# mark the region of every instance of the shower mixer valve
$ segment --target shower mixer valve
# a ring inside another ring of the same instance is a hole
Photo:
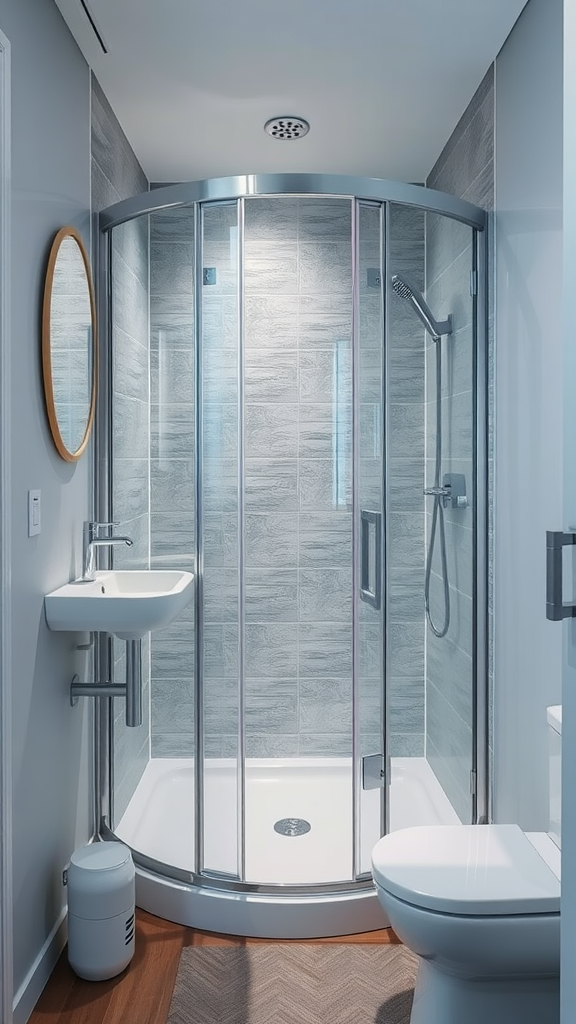
[[[465,476],[462,474],[445,474],[443,478],[443,482],[442,486],[435,486],[424,489],[424,494],[440,497],[444,508],[463,509],[468,506],[468,500],[466,494],[466,487]]]

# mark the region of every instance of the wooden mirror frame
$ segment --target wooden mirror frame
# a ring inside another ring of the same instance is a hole
[[[42,362],[45,404],[52,438],[59,454],[66,462],[76,462],[86,449],[90,436],[95,415],[98,369],[97,327],[95,302],[88,257],[82,238],[77,230],[70,226],[64,226],[57,232],[50,250],[45,280],[42,315]],[[52,369],[51,334],[51,310],[54,275],[57,259],[62,242],[69,237],[74,238],[82,257],[89,298],[92,338],[92,378],[89,409],[86,426],[80,445],[75,451],[70,451],[63,439],[59,424],[54,396]]]

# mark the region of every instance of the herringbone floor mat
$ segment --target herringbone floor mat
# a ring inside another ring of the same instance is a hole
[[[188,947],[183,950],[167,1024],[408,1024],[410,1015],[416,971],[416,958],[402,945],[337,944],[333,945],[266,944],[243,947]]]

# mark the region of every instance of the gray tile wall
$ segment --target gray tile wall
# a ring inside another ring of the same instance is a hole
[[[195,395],[194,359],[194,235],[193,212],[188,209],[161,211],[150,216],[150,486],[150,527],[151,563],[154,568],[194,568],[194,519],[195,515],[194,460],[194,423]],[[151,636],[151,752],[153,757],[170,756],[192,757],[194,753],[194,717],[193,696],[194,676],[193,607],[191,603],[175,622]]]
[[[289,198],[249,202],[246,214],[246,514],[251,540],[246,550],[247,696],[247,753],[253,756],[345,756],[351,753],[351,619],[352,615],[351,540],[351,231],[350,202]],[[279,333],[269,327],[268,310],[284,322]],[[255,543],[256,536],[266,536],[266,546]]]
[[[472,709],[471,696],[472,649],[471,642],[472,550],[471,509],[449,513],[446,522],[449,576],[451,583],[452,622],[446,638],[438,639],[427,632],[426,750],[428,759],[463,822],[470,820],[469,772],[471,765]],[[437,217],[428,217],[426,244],[427,295],[437,318],[452,312],[455,320],[453,338],[443,340],[444,377],[443,390],[445,445],[444,471],[463,472],[471,489],[472,367],[469,310],[470,231],[463,226]],[[461,197],[486,209],[493,210],[494,190],[494,68],[490,68],[429,176],[426,185]],[[428,420],[427,477],[432,473],[435,414],[433,402],[429,401]],[[489,420],[492,425],[493,308],[489,309]],[[428,396],[433,382],[434,366],[433,346],[427,346]],[[433,596],[438,613],[440,609],[439,581],[436,575]],[[493,469],[492,443],[489,447],[489,490],[490,494]],[[489,522],[489,561],[491,565],[492,518]],[[492,597],[489,593],[490,640],[492,635]],[[490,692],[493,683],[490,657]]]
[[[239,366],[237,292],[237,207],[233,205],[205,209],[203,229],[203,264],[215,272],[215,283],[203,286],[202,303],[204,427],[202,472],[205,499],[204,534],[204,608],[206,628],[204,654],[205,748],[209,757],[236,755],[239,714],[238,697],[239,656],[238,621],[239,598],[238,555],[238,456]],[[246,636],[246,660],[248,665],[250,654],[250,639]]]
[[[349,202],[288,199],[249,201],[246,213],[245,286],[245,634],[247,756],[337,756],[351,753],[351,378],[350,374],[351,300],[350,208]],[[204,389],[204,532],[206,752],[214,757],[236,753],[238,645],[237,622],[237,418],[238,412],[235,271],[231,247],[236,222],[233,207],[207,210],[204,228],[204,265],[215,268],[216,284],[203,287]],[[175,557],[192,565],[194,420],[192,264],[192,227],[188,211],[175,211],[151,217],[152,563],[158,566]],[[391,316],[395,327],[390,344],[390,422],[393,603],[391,702],[395,753],[424,753],[424,663],[421,597],[424,564],[422,490],[424,471],[424,347],[422,333],[400,302]],[[152,639],[152,751],[154,756],[191,756],[193,752],[193,648],[191,612]],[[374,449],[374,417],[379,415],[381,360],[380,294],[364,289],[361,311],[362,478],[365,504],[381,500],[380,451]],[[377,743],[382,716],[381,635],[364,608],[361,624],[362,734],[368,745]],[[393,215],[391,248],[397,269],[408,271],[424,286],[424,218],[398,206]],[[362,233],[361,267],[379,266],[378,231]]]
[[[113,493],[114,518],[134,541],[133,548],[115,548],[115,566],[144,567],[149,566],[149,536],[150,514],[149,489],[148,310],[148,224],[144,221],[127,224],[115,229],[113,243],[114,284],[113,299],[113,362],[114,470]],[[92,208],[94,214],[120,200],[148,190],[148,183],[114,114],[96,80],[92,75]],[[127,729],[124,723],[124,700],[115,701],[114,740],[115,815],[117,821],[127,805],[149,758],[149,653],[146,643],[143,655],[144,677],[144,724],[139,728]],[[117,678],[123,680],[125,671],[124,642],[115,640],[115,673]]]

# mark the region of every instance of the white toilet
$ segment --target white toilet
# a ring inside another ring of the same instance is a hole
[[[547,833],[525,833],[516,825],[463,825],[411,827],[388,835],[377,842],[372,855],[372,868],[378,896],[397,935],[420,959],[410,1024],[556,1024],[559,1020],[560,918],[559,751],[561,728],[561,707],[548,709],[550,748],[550,784],[551,830]]]

